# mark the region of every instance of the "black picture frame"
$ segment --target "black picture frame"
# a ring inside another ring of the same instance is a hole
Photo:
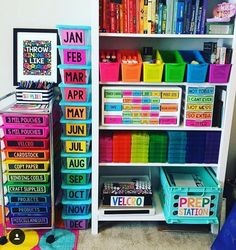
[[[58,34],[57,29],[44,29],[22,28],[14,28],[13,31],[13,85],[18,87],[18,83],[22,81],[31,81],[35,82],[42,81],[55,82],[56,85],[60,79],[59,73],[57,67],[58,62],[59,64],[59,57],[57,49],[57,45],[59,44],[59,38]]]

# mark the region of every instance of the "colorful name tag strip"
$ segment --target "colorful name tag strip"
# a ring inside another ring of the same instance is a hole
[[[2,114],[4,124],[7,125],[33,125],[42,126],[46,126],[49,124],[48,121],[49,117],[46,115],[35,115],[17,114],[13,114],[7,113],[9,114]]]
[[[187,93],[185,109],[185,126],[196,127],[211,127],[212,125],[212,121],[214,104],[215,86],[207,87],[199,87],[187,86],[186,93]]]
[[[7,161],[3,161],[3,168],[5,169],[9,172],[26,172],[30,171],[34,172],[35,171],[39,172],[44,171],[48,171],[49,167],[49,162],[47,161],[43,162],[37,161],[17,161],[5,160]]]
[[[14,160],[14,159],[37,160],[48,160],[49,158],[49,150],[39,151],[41,150],[33,150],[29,151],[23,150],[5,150],[3,151],[6,159]]]
[[[134,125],[149,125],[151,126],[156,125],[160,126],[164,125],[173,126],[178,126],[180,118],[181,102],[182,89],[178,87],[173,87],[169,88],[165,87],[148,87],[143,90],[142,88],[134,87],[102,87],[102,125],[117,125],[121,126]]]

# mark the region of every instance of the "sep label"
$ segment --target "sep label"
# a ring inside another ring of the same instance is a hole
[[[80,184],[86,184],[86,178],[87,174],[67,174],[66,176],[66,180],[67,184],[73,185]]]

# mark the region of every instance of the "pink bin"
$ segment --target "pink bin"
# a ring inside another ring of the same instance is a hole
[[[232,64],[210,64],[209,71],[209,82],[212,83],[227,83],[229,80],[230,72]]]

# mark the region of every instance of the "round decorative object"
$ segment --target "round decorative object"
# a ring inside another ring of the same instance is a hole
[[[17,245],[19,245],[23,243],[25,239],[25,234],[22,230],[18,229],[16,229],[12,230],[9,234],[9,240],[12,244]]]

